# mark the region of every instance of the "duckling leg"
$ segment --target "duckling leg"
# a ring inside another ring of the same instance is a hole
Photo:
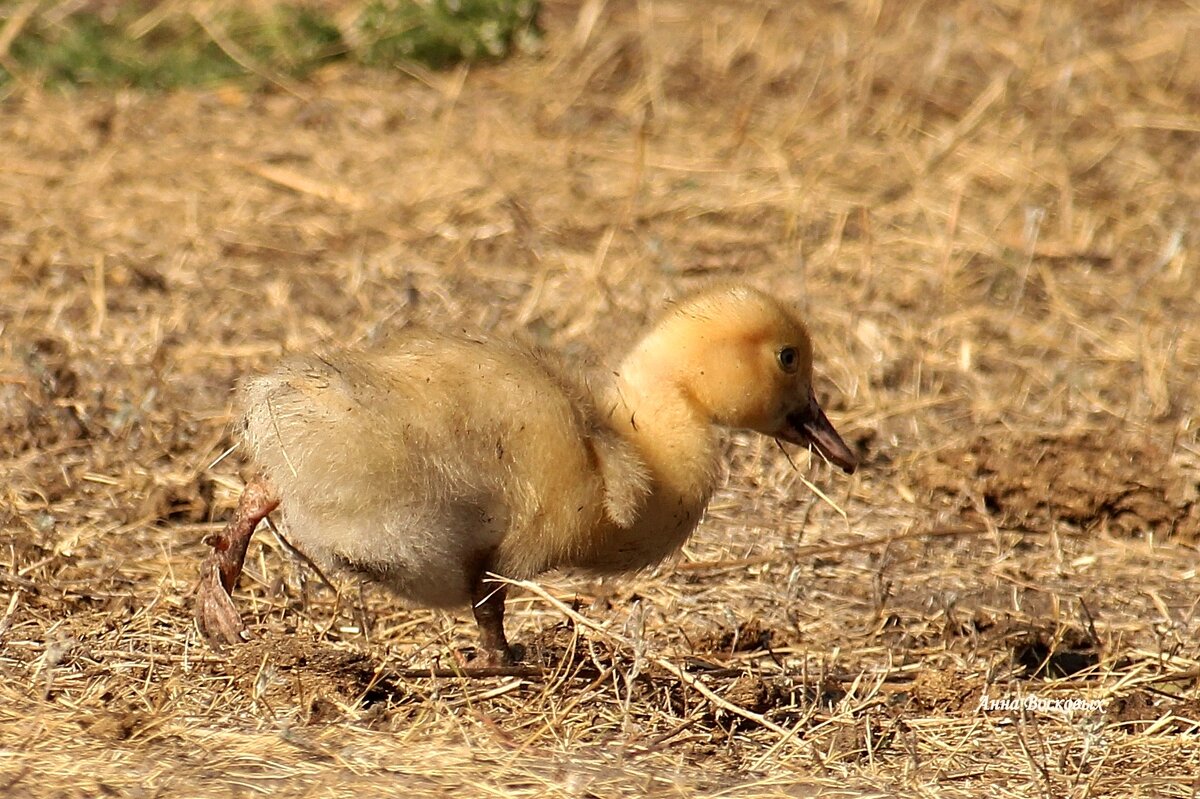
[[[476,579],[472,587],[472,605],[474,617],[479,628],[481,657],[486,666],[506,666],[514,664],[514,657],[505,635],[503,624],[507,587],[502,583],[497,583],[486,578],[486,572],[482,572]]]
[[[279,506],[279,499],[261,476],[248,482],[230,520],[222,533],[204,539],[213,548],[202,564],[200,582],[197,590],[194,614],[198,629],[212,647],[219,652],[225,644],[240,643],[245,628],[231,597],[231,593],[241,573],[249,540],[259,522]]]

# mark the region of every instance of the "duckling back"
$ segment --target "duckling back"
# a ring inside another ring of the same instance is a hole
[[[294,543],[318,561],[348,566],[388,582],[399,594],[427,607],[463,605],[481,568],[521,579],[569,562],[594,531],[632,516],[647,479],[633,448],[601,425],[588,385],[560,363],[511,342],[410,330],[375,350],[292,358],[268,375],[246,381],[241,390],[246,442],[256,464],[279,492],[285,520]]]

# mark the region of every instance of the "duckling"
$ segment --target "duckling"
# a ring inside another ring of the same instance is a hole
[[[858,462],[819,406],[812,385],[813,344],[802,320],[777,300],[754,288],[735,286],[701,291],[670,308],[611,373],[585,374],[562,357],[495,337],[409,328],[376,348],[290,358],[269,374],[247,380],[240,388],[245,443],[257,468],[224,532],[206,540],[213,547],[202,567],[195,612],[199,630],[215,648],[242,640],[244,628],[231,598],[251,535],[260,521],[279,507],[292,543],[319,564],[342,567],[382,583],[418,607],[473,608],[484,661],[494,666],[514,659],[503,629],[505,589],[489,575],[524,580],[554,568],[575,567],[606,574],[633,571],[656,564],[679,549],[695,529],[717,484],[721,428],[750,430],[794,444],[807,445],[850,474]]]

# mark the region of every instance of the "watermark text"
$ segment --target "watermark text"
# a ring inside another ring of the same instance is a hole
[[[1043,697],[1035,695],[1025,695],[993,697],[984,692],[980,698],[976,712],[999,713],[1018,713],[1025,712],[1065,714],[1102,712],[1106,710],[1109,699],[1064,698],[1060,697]]]

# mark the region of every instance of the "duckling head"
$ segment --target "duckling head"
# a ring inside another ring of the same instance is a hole
[[[813,344],[802,320],[773,297],[749,287],[739,286],[703,292],[679,303],[637,347],[630,360],[673,382],[694,410],[716,425],[738,429],[747,429],[788,442],[815,448],[822,456],[848,473],[856,471],[857,459],[828,420],[813,391]]]

